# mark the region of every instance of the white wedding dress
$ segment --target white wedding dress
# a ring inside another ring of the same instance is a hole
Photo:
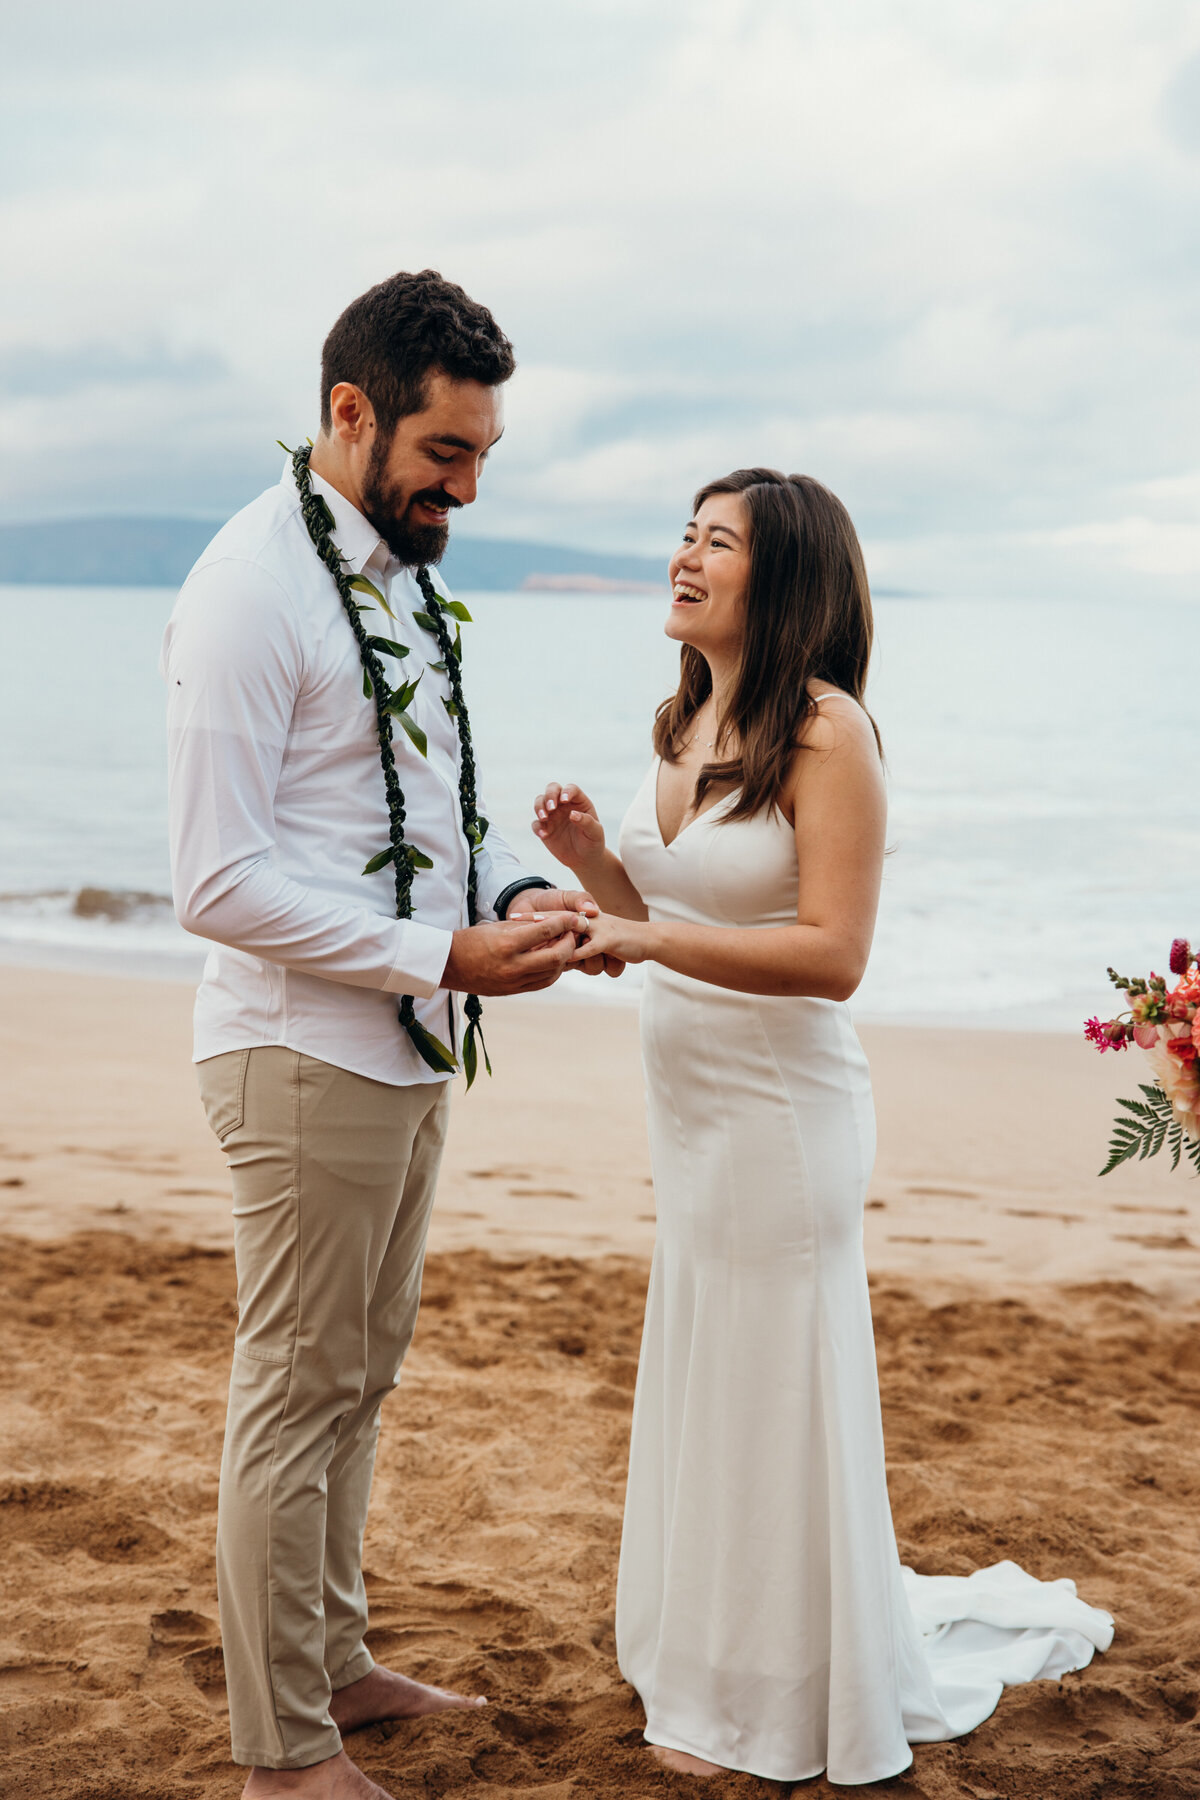
[[[1004,1686],[1079,1669],[1112,1641],[1112,1619],[1078,1600],[1071,1581],[1038,1582],[1007,1561],[964,1578],[924,1578],[900,1566],[891,1519],[862,1234],[863,1203],[875,1147],[869,1070],[844,1005],[819,999],[758,997],[718,988],[648,965],[642,1005],[642,1034],[658,1224],[635,1403],[616,1610],[618,1664],[646,1707],[646,1739],[758,1777],[795,1782],[827,1770],[831,1781],[858,1785],[895,1775],[911,1763],[910,1743],[958,1737],[990,1715]],[[797,867],[794,833],[778,813],[722,824],[723,801],[664,843],[658,822],[656,760],[621,827],[620,856],[654,919],[767,928],[796,921]]]

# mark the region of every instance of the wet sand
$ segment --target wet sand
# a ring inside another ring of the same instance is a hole
[[[1160,1160],[1097,1182],[1114,1094],[1135,1091],[1139,1065],[1057,1038],[876,1028],[863,1031],[877,1081],[881,1152],[867,1220],[892,1497],[902,1555],[922,1572],[960,1573],[1009,1555],[1042,1578],[1071,1574],[1087,1599],[1117,1615],[1114,1648],[1081,1674],[1007,1693],[992,1720],[958,1745],[919,1747],[911,1773],[870,1793],[1004,1800],[1182,1799],[1200,1794],[1200,1624],[1193,1592],[1200,1535],[1200,1249],[1194,1185]],[[241,1791],[227,1756],[211,1547],[233,1297],[225,1168],[201,1116],[187,1059],[189,994],[179,987],[0,968],[2,1346],[9,1399],[0,1428],[0,1532],[5,1603],[0,1631],[0,1791],[47,1800],[215,1800]],[[538,1002],[489,1006],[495,1082],[459,1101],[416,1340],[399,1392],[387,1405],[367,1545],[375,1654],[427,1678],[489,1693],[486,1714],[363,1731],[349,1740],[353,1756],[395,1795],[604,1799],[698,1791],[649,1764],[640,1743],[641,1711],[612,1662],[612,1599],[628,1423],[652,1222],[633,1016],[619,1010]],[[781,1791],[745,1775],[703,1784],[715,1800]]]

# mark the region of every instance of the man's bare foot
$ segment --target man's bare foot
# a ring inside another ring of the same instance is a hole
[[[704,1760],[684,1752],[656,1745],[649,1745],[650,1753],[662,1766],[672,1770],[705,1778],[726,1772],[721,1766]]]
[[[290,1770],[252,1769],[243,1790],[243,1800],[293,1800],[296,1796],[308,1800],[393,1800],[393,1796],[368,1779],[342,1751],[333,1757],[308,1767]]]
[[[485,1697],[469,1697],[416,1682],[377,1664],[368,1674],[334,1693],[330,1703],[330,1716],[343,1733],[374,1722],[422,1717],[447,1710],[474,1709],[487,1705]]]

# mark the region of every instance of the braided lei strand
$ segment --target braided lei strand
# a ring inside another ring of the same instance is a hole
[[[360,616],[378,606],[392,619],[396,618],[382,592],[362,575],[350,577],[331,535],[335,520],[324,498],[313,492],[309,464],[311,445],[292,450],[280,445],[291,456],[303,518],[314,548],[333,578],[359,648],[363,669],[363,695],[374,700],[378,741],[389,812],[389,845],[366,864],[363,874],[372,874],[391,864],[394,871],[397,919],[411,919],[414,872],[434,867],[430,858],[405,839],[405,798],[396,771],[391,722],[397,720],[420,755],[427,756],[427,738],[407,712],[421,677],[393,689],[388,683],[379,651],[403,660],[410,650],[392,639],[369,634]],[[425,566],[415,572],[426,610],[414,613],[415,623],[435,636],[443,659],[428,666],[447,675],[452,698],[442,702],[456,723],[460,749],[459,793],[463,829],[468,844],[467,923],[476,923],[476,858],[489,825],[477,811],[475,763],[469,721],[461,684],[461,630],[458,624],[452,641],[445,616],[448,611],[459,622],[470,622],[472,616],[460,602],[440,598]],[[424,1062],[438,1073],[455,1074],[460,1066],[452,1050],[419,1023],[412,995],[403,995],[399,1007],[399,1021]],[[469,1090],[476,1076],[480,1050],[489,1076],[492,1072],[481,1027],[482,1005],[478,996],[466,995],[464,1009],[467,1019],[461,1059]],[[355,592],[371,595],[371,602],[355,599]]]

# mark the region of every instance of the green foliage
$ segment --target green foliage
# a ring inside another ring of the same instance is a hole
[[[398,658],[405,658],[410,654],[409,649],[395,640],[371,635],[367,640],[369,647],[373,649]]]
[[[394,845],[389,847],[370,859],[361,873],[365,876],[378,872],[389,864],[393,862],[396,854]]]
[[[1172,1169],[1177,1168],[1183,1154],[1200,1175],[1200,1140],[1185,1137],[1181,1127],[1174,1117],[1169,1099],[1159,1085],[1139,1083],[1144,1102],[1122,1097],[1117,1102],[1130,1116],[1115,1119],[1109,1147],[1109,1160],[1099,1173],[1105,1176],[1125,1161],[1136,1158],[1140,1160],[1156,1155],[1165,1147],[1170,1152]]]
[[[396,621],[396,615],[382,592],[364,576],[360,575],[348,582],[349,588],[353,591],[359,591],[368,593],[377,601],[390,618]]]
[[[428,750],[426,734],[405,711],[401,711],[396,714],[400,724],[420,755],[427,758]]]
[[[407,1027],[410,1039],[425,1063],[438,1073],[452,1074],[457,1072],[459,1065],[452,1051],[414,1017]]]

